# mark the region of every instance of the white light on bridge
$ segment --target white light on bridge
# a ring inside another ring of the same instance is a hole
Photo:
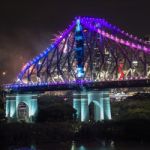
[[[136,65],[138,64],[138,61],[137,62],[136,60],[131,62]]]
[[[38,65],[41,65],[43,63],[40,61],[39,60]]]

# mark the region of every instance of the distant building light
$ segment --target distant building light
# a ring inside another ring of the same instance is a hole
[[[6,74],[5,70],[3,73],[2,71],[2,75],[5,76]]]
[[[138,64],[138,61],[132,61],[133,64]]]

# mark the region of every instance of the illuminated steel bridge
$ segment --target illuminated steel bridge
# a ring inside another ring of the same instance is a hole
[[[58,35],[52,44],[44,51],[27,63],[22,69],[15,82],[16,83],[5,85],[5,88],[8,93],[6,103],[6,116],[11,118],[18,117],[17,109],[20,102],[27,104],[28,110],[28,115],[34,117],[37,112],[37,103],[36,98],[33,94],[34,92],[38,92],[58,90],[73,90],[74,99],[73,100],[73,105],[77,112],[77,118],[84,122],[89,120],[89,106],[91,102],[94,102],[94,112],[95,120],[111,119],[111,115],[109,93],[110,88],[149,86],[150,84],[150,45],[146,42],[128,33],[109,23],[105,19],[82,17],[76,17],[69,27],[63,31],[60,35]],[[32,119],[28,120],[32,122]]]

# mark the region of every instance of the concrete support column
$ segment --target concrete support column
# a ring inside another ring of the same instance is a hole
[[[94,101],[94,121],[99,121],[100,119],[100,109],[99,102],[98,101]]]
[[[89,104],[92,102],[94,102],[94,120],[97,121],[107,120],[111,119],[111,112],[110,103],[109,90],[103,90],[101,91],[88,91],[88,98]]]
[[[83,122],[87,122],[89,119],[89,111],[88,104],[88,100],[87,96],[86,91],[80,91],[78,92],[74,92],[73,95],[73,108],[76,109],[77,113],[76,112],[77,116],[77,119]]]
[[[5,113],[6,117],[8,120],[8,122],[12,121],[16,121],[16,97],[11,95],[7,95],[6,98]]]
[[[7,118],[9,117],[10,113],[10,103],[9,102],[11,101],[7,100],[7,96],[6,98],[5,109],[5,114]]]
[[[81,119],[81,105],[80,92],[74,92],[73,95],[73,107],[76,111],[76,119],[79,120]]]
[[[104,92],[103,90],[103,96],[104,110],[104,119],[106,120],[110,120],[111,118],[111,110],[110,101],[109,90],[105,90]]]
[[[94,119],[95,121],[99,121],[104,119],[103,114],[104,116],[103,103],[103,93],[100,91],[88,91],[88,97],[89,105],[92,101],[94,104]]]
[[[104,105],[103,98],[103,91],[100,91],[100,98],[99,102],[100,108],[100,121],[104,120],[104,107],[103,103]]]
[[[82,91],[81,94],[81,121],[84,122],[88,122],[89,118],[89,112],[88,101],[88,97],[86,92],[84,91]]]
[[[19,119],[18,112],[19,104],[21,103],[25,105],[28,109],[28,114],[26,114],[26,119],[23,121],[28,122],[34,122],[36,118],[38,110],[37,95],[38,94],[27,93],[25,94],[8,94],[6,97],[6,117],[7,117],[9,122],[14,121],[20,121]]]
[[[110,102],[109,91],[107,88],[106,90],[100,91],[87,91],[89,92],[84,91],[74,92],[73,97],[73,106],[75,110],[76,108],[77,114],[77,119],[81,121],[86,122],[89,120],[89,106],[92,101],[94,104],[94,121],[110,120],[111,118],[111,109]]]
[[[38,112],[38,108],[37,95],[35,96],[36,95],[32,96],[32,100],[30,102],[30,108],[31,110],[29,115],[30,117],[31,122],[35,122],[36,120],[36,119]]]

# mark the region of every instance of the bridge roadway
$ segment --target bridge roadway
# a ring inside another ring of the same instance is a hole
[[[149,87],[150,85],[150,79],[131,79],[129,80],[119,80],[119,81],[114,80],[93,82],[87,81],[79,81],[69,82],[63,83],[65,82],[59,83],[47,83],[25,84],[11,84],[5,85],[5,89],[7,93],[17,93],[34,92],[38,92],[51,91],[68,90],[82,90],[83,88],[89,90],[93,89],[94,90],[102,90],[108,88],[106,89],[119,88],[137,87]]]

